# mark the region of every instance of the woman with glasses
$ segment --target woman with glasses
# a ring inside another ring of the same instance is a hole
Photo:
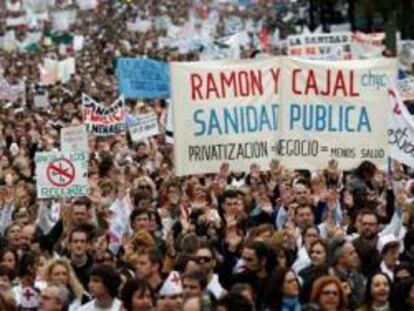
[[[319,305],[321,311],[343,311],[347,310],[347,302],[345,293],[340,281],[337,277],[331,276],[323,276],[316,280],[317,281],[313,284],[310,301],[311,303]]]
[[[365,300],[363,306],[356,311],[391,311],[390,303],[389,301],[390,297],[391,285],[391,281],[387,274],[380,272],[378,272],[368,279]]]

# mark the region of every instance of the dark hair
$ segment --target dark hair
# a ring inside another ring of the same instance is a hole
[[[239,191],[233,189],[229,189],[224,191],[222,196],[223,202],[228,198],[234,199],[235,198],[240,198],[242,197],[242,193]]]
[[[102,282],[107,289],[109,293],[113,298],[117,296],[119,287],[121,283],[121,279],[119,273],[112,266],[103,264],[104,265],[98,265],[93,268],[90,274],[90,276],[94,276],[99,278],[103,281]]]
[[[366,286],[365,297],[364,304],[368,307],[370,307],[372,304],[374,299],[371,292],[371,288],[374,277],[378,275],[381,275],[385,277],[389,285],[390,288],[389,299],[391,295],[391,288],[392,282],[388,275],[382,272],[376,272],[369,277]]]
[[[151,214],[149,210],[147,209],[134,209],[130,215],[130,221],[131,225],[132,225],[136,218],[143,214],[146,214],[150,220],[151,217]]]
[[[25,252],[21,257],[18,268],[18,275],[19,277],[30,276],[36,276],[36,265],[37,261],[36,256],[34,253],[30,252]]]
[[[72,204],[73,205],[85,205],[88,211],[91,208],[92,204],[92,202],[90,198],[86,197],[82,197],[75,199]]]
[[[183,282],[185,278],[186,279],[189,279],[196,280],[199,284],[202,290],[204,291],[207,286],[208,282],[207,276],[204,272],[196,270],[194,271],[193,271],[183,274],[181,278]]]
[[[86,236],[87,242],[90,242],[91,240],[91,232],[84,226],[80,225],[71,230],[71,231],[69,235],[69,242],[71,242],[73,234],[76,233],[84,233]]]
[[[230,293],[219,299],[216,305],[216,311],[218,307],[223,307],[228,311],[253,311],[253,307],[242,295],[235,293]]]
[[[164,259],[162,255],[156,247],[154,247],[152,248],[139,253],[140,256],[148,256],[149,260],[152,264],[158,264],[159,266],[159,270],[162,268]]]
[[[9,268],[3,264],[0,264],[0,277],[2,277],[4,276],[8,278],[11,283],[15,278],[15,271]]]
[[[362,218],[363,216],[367,215],[374,216],[376,219],[378,224],[379,222],[379,217],[377,213],[375,212],[376,211],[371,209],[365,208],[363,209],[358,212],[358,216]]]
[[[7,247],[0,249],[0,261],[2,261],[5,254],[9,253],[13,254],[14,258],[15,258],[16,266],[17,268],[19,261],[19,257],[17,251],[15,249]]]
[[[141,187],[138,186],[137,188],[130,190],[131,200],[134,208],[137,208],[141,200],[149,200],[151,201],[153,199],[152,190],[151,190]]]
[[[268,309],[272,311],[281,310],[281,307],[284,294],[283,293],[283,284],[285,280],[286,276],[289,273],[294,271],[288,268],[277,268],[279,269],[274,269],[269,278],[266,286],[265,293],[265,304]],[[299,286],[299,281],[297,278],[297,280]]]
[[[125,308],[127,311],[131,311],[133,310],[132,303],[133,295],[137,292],[139,293],[140,297],[143,297],[146,291],[150,293],[153,305],[154,305],[155,301],[155,298],[154,293],[151,287],[146,281],[139,279],[131,279],[126,282],[121,292],[121,299]]]
[[[244,248],[248,248],[254,250],[259,260],[259,261],[265,258],[267,261],[269,258],[269,251],[267,247],[263,242],[258,241],[254,241],[245,245]]]
[[[354,174],[355,176],[360,178],[364,180],[366,176],[366,174],[372,175],[376,173],[375,172],[377,168],[372,162],[368,161],[362,161],[359,166],[355,169]]]

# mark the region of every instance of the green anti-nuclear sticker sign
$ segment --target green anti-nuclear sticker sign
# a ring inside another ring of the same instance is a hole
[[[42,152],[36,153],[35,160],[36,166],[37,194],[38,198],[74,197],[80,196],[84,196],[88,194],[88,182],[87,169],[88,165],[87,158],[87,153],[83,152]]]

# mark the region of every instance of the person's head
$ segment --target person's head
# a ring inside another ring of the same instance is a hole
[[[241,295],[236,293],[229,293],[223,297],[218,300],[216,306],[216,311],[231,311],[235,310],[240,311],[253,311],[254,307],[250,304],[248,300]]]
[[[90,240],[90,236],[88,231],[85,228],[81,227],[77,227],[70,232],[69,239],[69,248],[72,259],[73,257],[77,258],[81,258],[87,255],[87,252]]]
[[[383,261],[388,268],[393,270],[397,265],[398,263],[400,251],[400,241],[396,239],[394,235],[392,233],[391,235],[387,235],[379,238],[378,244],[379,244],[378,249],[381,255]]]
[[[255,291],[251,285],[247,283],[237,283],[233,285],[230,290],[230,293],[235,293],[239,294],[249,301],[250,302],[252,306],[254,306],[256,301],[257,296]]]
[[[371,276],[368,280],[366,287],[366,292],[365,303],[369,306],[373,306],[371,304],[382,305],[388,302],[390,295],[391,285],[391,281],[386,273],[378,272]]]
[[[311,226],[305,226],[302,230],[303,243],[307,250],[309,250],[312,243],[319,238],[319,231],[317,227],[313,225]]]
[[[310,247],[309,255],[313,266],[319,266],[325,263],[326,263],[327,257],[327,245],[325,241],[321,239],[316,239],[318,240],[313,241]]]
[[[11,288],[12,283],[15,277],[15,272],[6,266],[2,264],[0,264],[0,291],[1,293],[8,292]]]
[[[376,165],[369,161],[363,161],[355,170],[354,174],[358,177],[364,181],[368,181],[372,179],[374,177],[377,170]]]
[[[182,294],[175,294],[177,295],[160,296],[157,301],[157,311],[182,311],[183,305],[183,299]]]
[[[17,253],[14,249],[10,248],[2,248],[4,249],[0,250],[0,264],[4,265],[5,266],[14,271],[16,271],[18,264],[19,258]]]
[[[70,292],[65,286],[61,285],[57,286],[58,285],[50,285],[45,288],[42,293],[41,298],[40,306],[42,311],[62,311],[66,310],[69,305],[70,301]]]
[[[192,297],[201,297],[203,294],[207,285],[207,277],[205,273],[201,271],[193,271],[184,274],[181,279],[182,279],[183,292],[183,297],[184,299],[188,299]]]
[[[63,258],[57,258],[53,259],[47,263],[44,269],[44,273],[45,280],[48,285],[60,285],[67,286],[73,294],[77,297],[81,297],[84,291],[83,287],[76,276],[70,263],[67,259]]]
[[[89,291],[94,298],[101,300],[110,298],[114,298],[117,296],[119,287],[121,283],[121,279],[119,273],[112,266],[104,265],[98,265],[93,268],[90,274],[89,287]]]
[[[90,209],[92,205],[92,203],[90,199],[86,197],[82,197],[82,198],[77,199],[72,203],[71,210],[71,221],[74,226],[78,226],[88,222],[89,212]]]
[[[307,205],[310,192],[310,190],[303,184],[299,183],[295,185],[293,189],[294,195],[294,199],[296,202],[297,203],[302,206]]]
[[[151,206],[152,201],[153,197],[152,188],[150,184],[149,184],[144,180],[143,180],[138,183],[137,187],[132,190],[131,191],[131,196],[134,209],[143,210],[148,210]]]
[[[364,210],[359,213],[360,229],[360,233],[363,238],[367,240],[371,240],[375,238],[377,236],[378,230],[378,216],[374,211],[370,210]]]
[[[347,302],[346,295],[340,281],[337,277],[331,276],[323,276],[316,280],[312,287],[310,302],[314,303],[319,304],[323,311],[331,311],[344,310],[347,306]]]
[[[134,210],[133,210],[130,216],[130,222],[131,226],[134,231],[144,230],[148,230],[150,229],[150,225],[151,215],[149,210],[147,209],[136,209]]]
[[[17,248],[19,245],[20,239],[20,235],[22,228],[23,227],[19,224],[17,223],[13,223],[7,227],[4,234],[6,241],[8,246],[12,248]]]
[[[36,228],[35,225],[31,224],[30,224],[23,227],[20,233],[19,248],[25,251],[26,251],[30,250],[32,245],[34,242]]]
[[[261,242],[251,242],[244,247],[242,253],[242,259],[244,263],[244,268],[249,272],[257,273],[265,271],[267,263],[268,257],[268,250],[265,244]]]
[[[150,285],[145,281],[138,279],[131,279],[126,282],[122,289],[121,294],[121,299],[123,303],[124,308],[128,311],[147,311],[151,310],[154,306],[154,294]]]
[[[343,269],[348,270],[353,270],[357,268],[359,264],[359,258],[357,253],[352,243],[348,241],[344,240],[336,240],[332,242],[332,259],[335,265]]]
[[[298,205],[295,210],[295,221],[296,225],[300,228],[303,228],[307,226],[314,226],[314,215],[311,207],[307,205]]]
[[[212,309],[211,304],[209,300],[201,297],[194,297],[187,300],[186,300],[183,306],[183,311],[212,311]]]
[[[244,212],[244,208],[243,203],[242,196],[240,192],[235,190],[229,189],[230,190],[226,190],[223,194],[223,208],[225,213],[229,215],[236,215]]]
[[[213,272],[215,268],[216,262],[214,249],[210,246],[206,244],[202,244],[198,249],[195,254],[195,258],[201,270],[208,275],[212,273],[214,273]]]
[[[159,275],[160,270],[162,266],[163,259],[161,255],[157,249],[154,248],[148,251],[140,253],[136,260],[135,267],[135,272],[137,277],[144,280],[148,281],[155,275]]]
[[[269,278],[269,280],[265,292],[266,301],[266,305],[272,310],[276,310],[281,303],[284,298],[293,298],[299,296],[299,281],[294,271],[286,268],[276,268],[272,273]]]
[[[18,275],[25,286],[33,286],[36,277],[37,269],[37,264],[38,262],[37,257],[34,253],[28,252],[23,254],[19,262],[18,273]]]

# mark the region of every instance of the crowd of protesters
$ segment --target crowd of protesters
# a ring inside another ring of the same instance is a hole
[[[38,50],[28,53],[0,50],[0,72],[12,85],[26,79],[26,106],[0,102],[0,310],[84,311],[89,310],[227,311],[370,310],[385,311],[414,310],[414,187],[410,170],[394,161],[386,171],[367,161],[350,171],[342,171],[340,162],[330,161],[322,171],[287,170],[276,158],[266,167],[259,167],[253,162],[249,172],[234,172],[225,162],[218,173],[177,178],[174,174],[172,144],[167,142],[164,128],[168,103],[164,100],[126,101],[131,115],[154,111],[159,118],[162,134],[133,144],[127,133],[104,137],[89,136],[89,161],[88,174],[90,193],[88,197],[56,199],[37,199],[34,158],[35,152],[59,150],[61,128],[82,123],[81,93],[86,93],[100,101],[111,102],[119,96],[115,70],[117,56],[142,56],[167,61],[198,60],[197,52],[181,53],[176,50],[157,46],[157,39],[163,32],[152,29],[143,34],[126,31],[126,21],[139,15],[148,18],[164,13],[169,15],[174,23],[183,23],[195,1],[184,0],[119,1],[100,1],[96,9],[78,13],[77,21],[70,29],[70,33],[84,35],[86,43],[80,52],[66,51],[76,57],[76,73],[68,83],[42,87],[48,92],[50,104],[46,109],[35,109],[32,96],[38,91],[39,77],[38,66],[46,55],[60,58],[58,44],[40,45]],[[235,14],[244,18],[275,20],[271,1],[260,1],[250,10],[229,6],[220,15]],[[115,243],[111,232],[112,204],[122,201],[129,212],[129,220],[122,240]],[[7,1],[0,1],[1,32],[8,30],[3,21],[11,14],[6,8]],[[242,57],[251,57],[257,47],[251,45],[242,49]],[[56,7],[72,6],[71,1],[56,1]],[[15,32],[23,37],[30,29],[19,27]],[[214,1],[200,1],[207,8],[214,7]],[[273,54],[282,52],[276,47],[266,52]]]

